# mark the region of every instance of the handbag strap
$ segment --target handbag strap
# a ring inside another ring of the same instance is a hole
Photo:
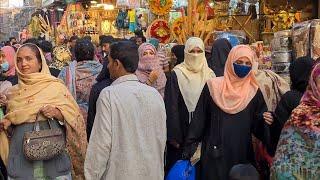
[[[39,119],[41,113],[39,110],[36,116],[35,123],[34,124],[33,131],[39,131],[40,130]],[[49,128],[52,129],[52,127],[49,119],[47,119],[48,125],[49,123]]]

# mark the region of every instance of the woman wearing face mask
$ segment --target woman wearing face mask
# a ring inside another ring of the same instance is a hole
[[[202,90],[207,80],[216,76],[208,66],[206,61],[203,41],[199,38],[195,37],[190,37],[185,45],[184,52],[184,62],[176,66],[171,73],[167,82],[165,92],[165,101],[167,117],[167,143],[166,166],[167,172],[175,162],[181,158],[182,149],[181,148],[184,143],[184,140],[187,134],[189,126],[199,98]]]
[[[14,60],[15,52],[14,48],[13,48],[10,46],[5,46],[0,49],[4,52],[5,58],[9,65],[9,67],[6,73],[3,74],[7,77],[16,75],[15,74],[15,67]]]
[[[227,60],[224,75],[223,77],[214,78],[208,81],[203,90],[194,114],[194,117],[190,125],[187,137],[185,141],[185,146],[183,154],[183,159],[189,159],[195,151],[198,142],[202,142],[201,157],[200,164],[201,168],[200,172],[202,180],[215,179],[228,179],[228,174],[230,170],[234,165],[246,163],[254,163],[254,156],[252,144],[251,133],[252,133],[265,143],[268,137],[264,137],[264,133],[269,129],[265,123],[262,115],[267,109],[263,96],[256,81],[253,70],[254,64],[254,54],[250,47],[245,45],[240,45],[233,48],[230,53]]]
[[[143,43],[139,48],[138,50],[139,54],[139,62],[138,67],[135,73],[137,76],[140,82],[144,83],[157,89],[163,98],[164,97],[164,93],[166,81],[167,80],[162,68],[160,65],[160,60],[157,55],[157,51],[153,45],[149,43]]]
[[[271,170],[271,179],[309,179],[315,180],[320,178],[320,150],[319,146],[320,142],[320,73],[320,64],[317,64],[312,71],[311,74],[308,87],[303,96],[298,107],[293,110],[289,119],[285,124],[282,130]]]

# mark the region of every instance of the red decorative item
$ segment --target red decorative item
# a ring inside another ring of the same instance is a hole
[[[156,19],[150,26],[149,31],[150,31],[149,33],[151,37],[156,38],[161,42],[159,43],[168,43],[170,39],[170,29],[167,21],[162,19]]]

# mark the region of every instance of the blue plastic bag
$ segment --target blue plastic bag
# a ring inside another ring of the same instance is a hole
[[[195,180],[196,171],[194,166],[192,166],[190,161],[188,160],[178,160],[170,170],[166,178],[166,180]]]

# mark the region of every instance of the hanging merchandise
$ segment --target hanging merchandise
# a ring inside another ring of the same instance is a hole
[[[125,10],[121,9],[118,14],[116,21],[116,25],[118,29],[124,29],[125,27],[125,20],[127,17],[127,12]]]
[[[123,7],[136,8],[140,7],[140,3],[139,0],[117,0],[116,2],[116,6],[119,7]]]
[[[137,28],[136,19],[136,13],[134,9],[132,9],[128,11],[129,25],[129,31],[131,32],[135,32],[136,28]]]
[[[147,29],[147,21],[146,23],[147,18],[145,18],[146,14],[142,13],[140,13],[137,18],[138,25],[138,29],[141,30],[146,31]]]
[[[165,15],[169,13],[173,4],[173,1],[171,0],[151,0],[149,1],[150,7],[151,12],[157,15],[161,16]]]
[[[303,57],[308,55],[310,51],[309,41],[310,33],[310,21],[306,21],[304,22],[295,24],[292,30],[292,39],[295,52],[295,58]]]
[[[149,27],[147,32],[148,36],[154,38],[158,39],[161,43],[168,43],[170,39],[170,29],[167,21],[162,19],[158,19],[154,21],[153,21]]]

